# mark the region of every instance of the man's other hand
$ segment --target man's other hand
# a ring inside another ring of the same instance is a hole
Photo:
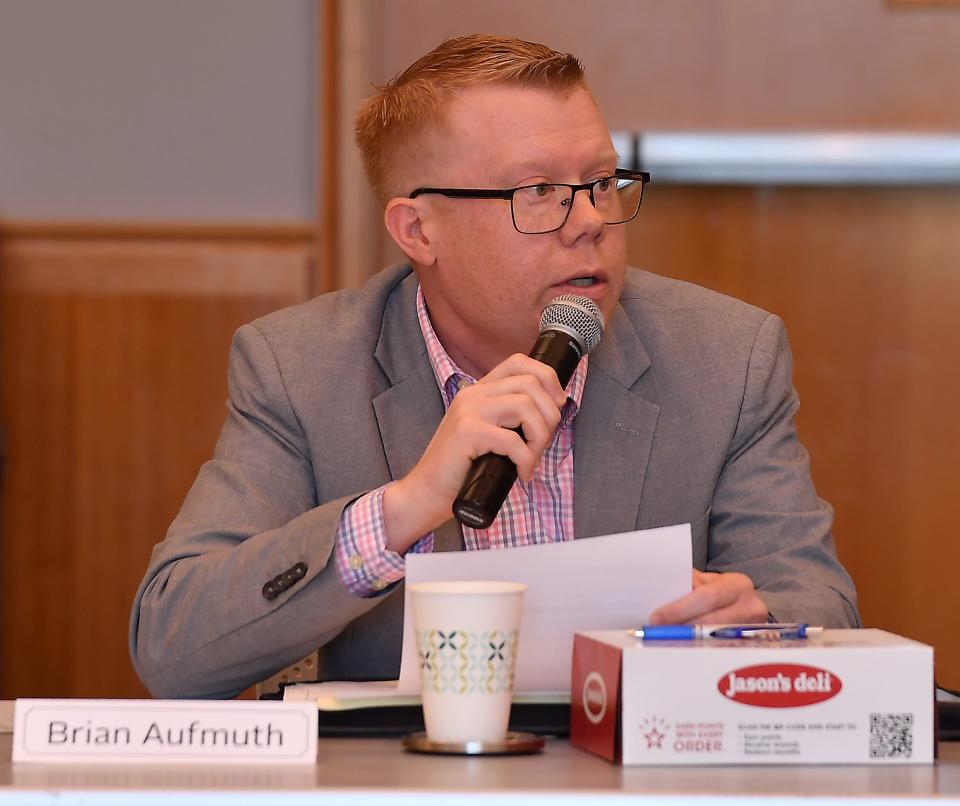
[[[750,578],[741,573],[732,572],[724,573],[703,572],[693,569],[693,590],[688,594],[660,607],[650,615],[650,624],[676,624],[691,623],[704,624],[745,623],[765,623],[768,619],[767,607],[758,595]]]

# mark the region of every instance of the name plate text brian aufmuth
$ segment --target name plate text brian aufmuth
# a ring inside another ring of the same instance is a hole
[[[256,763],[315,763],[318,713],[313,702],[249,702],[154,700],[85,700],[21,699],[16,702],[12,761],[141,763],[145,762]]]

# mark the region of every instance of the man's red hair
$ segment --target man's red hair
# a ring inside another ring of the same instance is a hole
[[[513,38],[487,35],[471,35],[446,40],[383,86],[376,87],[376,93],[362,103],[355,121],[355,137],[362,154],[365,171],[371,187],[382,205],[398,193],[410,191],[391,186],[390,166],[397,153],[426,128],[442,120],[446,102],[454,91],[467,87],[493,83],[563,92],[583,83],[583,65],[572,54],[561,54],[543,45]]]

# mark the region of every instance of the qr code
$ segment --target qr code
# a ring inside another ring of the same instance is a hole
[[[870,713],[870,739],[869,750],[870,758],[908,758],[912,757],[913,741],[913,713]]]

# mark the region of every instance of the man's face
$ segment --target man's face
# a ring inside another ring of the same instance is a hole
[[[590,202],[588,191],[577,192],[569,217],[561,229],[547,234],[522,234],[513,227],[509,201],[485,199],[452,199],[433,194],[417,199],[424,202],[423,231],[435,258],[433,265],[420,267],[420,276],[433,324],[447,351],[467,370],[483,374],[512,352],[527,352],[537,337],[541,311],[559,294],[575,293],[592,298],[608,318],[617,303],[623,282],[625,263],[625,227],[605,225]],[[542,183],[584,183],[613,173],[617,160],[606,125],[589,92],[581,86],[566,94],[499,85],[465,88],[451,101],[445,124],[424,138],[411,160],[411,173],[417,186],[480,188],[507,188]]]

